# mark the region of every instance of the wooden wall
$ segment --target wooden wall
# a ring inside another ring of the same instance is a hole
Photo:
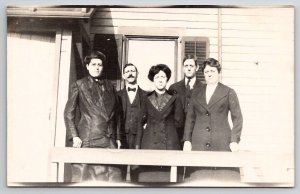
[[[253,150],[284,151],[293,151],[294,119],[294,21],[293,19],[294,13],[292,8],[274,8],[264,9],[260,8],[252,9],[227,9],[225,8],[221,10],[222,38],[222,61],[223,67],[222,78],[222,82],[234,88],[238,94],[244,116],[244,120],[243,141],[241,142],[245,149]]]
[[[180,40],[184,36],[192,36],[207,37],[209,41],[209,57],[213,57],[219,60],[223,67],[221,82],[235,89],[238,94],[244,117],[244,127],[242,135],[241,149],[245,150],[293,152],[294,132],[294,46],[294,15],[293,8],[167,8],[98,8],[92,18],[91,23],[91,42],[95,34],[112,34],[158,36],[178,36]],[[182,46],[179,40],[177,53],[181,53]],[[178,66],[180,70],[182,58],[178,55]],[[182,70],[177,73],[180,80],[183,76]]]

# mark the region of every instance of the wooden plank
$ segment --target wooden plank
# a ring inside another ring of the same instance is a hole
[[[274,46],[255,47],[247,46],[246,45],[242,46],[224,45],[223,45],[222,47],[223,49],[221,50],[225,53],[233,53],[248,54],[267,55],[275,55],[273,54],[280,55],[289,55],[294,53],[294,48],[290,46],[291,47],[278,47],[275,49],[274,50]]]
[[[168,13],[185,14],[204,14],[213,15],[217,15],[217,8],[158,8],[160,7],[156,8],[146,7],[148,8],[112,8],[106,9],[107,11],[116,12],[129,12],[156,13]],[[102,9],[98,9],[98,11],[105,11]]]
[[[155,27],[176,27],[195,28],[212,29],[216,29],[217,27],[217,22],[212,22],[192,21],[175,21],[155,20],[142,20],[130,19],[132,20],[126,19],[92,19],[91,25],[94,26],[130,26],[134,27],[134,26]]]
[[[213,29],[204,29],[190,28],[170,27],[166,28],[152,27],[148,26],[146,31],[145,27],[141,27],[137,26],[133,27],[127,26],[114,27],[108,26],[94,26],[92,27],[91,28],[91,34],[115,34],[136,35],[142,35],[163,36],[190,36],[211,37],[217,37],[217,30]]]
[[[65,125],[63,117],[64,107],[65,109],[65,104],[68,98],[70,70],[71,61],[72,43],[72,32],[68,30],[63,30],[62,35],[61,50],[60,57],[59,76],[58,95],[57,114],[56,131],[55,142],[55,146],[65,146],[66,136],[66,132]],[[63,177],[64,175],[64,165],[59,165],[58,173],[59,173],[58,177]]]
[[[193,14],[188,14],[168,13],[163,12],[159,13],[147,12],[118,11],[119,12],[113,11],[110,12],[108,11],[104,12],[98,12],[92,17],[95,19],[119,19],[140,20],[155,20],[176,21],[196,21],[213,22],[217,22],[217,15],[211,15],[195,13]]]
[[[170,182],[177,182],[177,167],[175,166],[171,166],[170,178]]]
[[[280,158],[293,158],[293,153],[278,153],[274,152],[270,153],[260,152],[219,152],[193,151],[189,152],[170,150],[142,150],[120,149],[122,150],[114,149],[90,148],[80,148],[56,147],[51,150],[51,154],[52,162],[79,163],[118,164],[141,165],[173,166],[203,166],[226,167],[240,167],[251,166],[249,167],[267,165],[271,160],[277,165],[281,165],[293,168],[293,160],[277,160]]]
[[[295,33],[291,30],[290,32],[281,32],[283,31],[273,32],[271,33],[267,31],[254,31],[256,30],[248,31],[236,29],[226,29],[222,30],[222,36],[225,38],[236,38],[255,39],[294,39],[293,34]]]
[[[275,14],[270,16],[254,15],[229,15],[223,14],[222,17],[222,22],[227,23],[250,23],[257,24],[261,23],[266,24],[283,24],[287,22],[294,22],[294,18],[293,15],[288,14]]]
[[[228,46],[236,45],[239,46],[247,46],[266,47],[272,47],[273,45],[273,50],[275,46],[279,48],[282,47],[287,47],[287,49],[289,49],[293,48],[294,44],[294,41],[292,37],[291,36],[287,36],[286,39],[274,39],[276,40],[270,39],[263,39],[255,38],[251,39],[239,38],[233,37],[235,38],[223,38],[223,40],[222,44]]]
[[[272,17],[278,15],[294,15],[294,8],[291,7],[287,8],[276,8],[266,7],[260,6],[262,7],[236,8],[222,8],[222,14],[225,15],[239,15],[246,16],[244,15],[251,16],[267,16]]]
[[[292,22],[288,22],[283,25],[284,24],[261,24],[243,23],[222,23],[222,28],[225,30],[234,30],[257,31],[274,32],[293,32],[294,30],[294,23]]]

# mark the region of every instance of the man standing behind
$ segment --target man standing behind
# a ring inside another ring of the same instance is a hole
[[[131,63],[124,65],[123,72],[123,77],[125,81],[125,87],[118,92],[119,100],[122,104],[121,119],[122,121],[121,128],[123,132],[125,131],[126,140],[125,144],[126,144],[125,148],[131,149],[135,149],[137,129],[141,120],[141,103],[143,98],[148,94],[138,86],[137,83],[138,69]],[[131,167],[130,172],[131,181],[136,183],[137,179],[135,169]]]
[[[184,79],[171,85],[169,89],[170,91],[174,91],[177,93],[178,97],[180,100],[184,109],[185,116],[184,115],[184,120],[185,122],[185,118],[188,108],[191,96],[195,88],[199,88],[202,84],[201,81],[196,79],[196,72],[198,71],[199,67],[200,66],[196,63],[196,59],[195,57],[191,55],[187,55],[183,60],[183,65]],[[183,134],[183,129],[179,132],[178,132],[180,140],[182,140]]]

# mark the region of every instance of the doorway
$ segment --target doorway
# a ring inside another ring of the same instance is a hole
[[[137,82],[141,88],[147,91],[153,91],[154,89],[153,84],[148,78],[149,69],[153,66],[159,64],[166,64],[170,68],[172,73],[169,81],[167,85],[167,88],[176,81],[177,70],[178,42],[178,37],[155,37],[149,36],[145,37],[145,36],[141,37],[133,36],[126,36],[125,40],[126,44],[125,50],[126,56],[125,63],[133,63],[137,68],[139,73]]]

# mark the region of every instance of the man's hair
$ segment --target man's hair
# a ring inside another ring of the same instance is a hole
[[[125,73],[125,69],[129,66],[134,66],[136,70],[136,72],[138,72],[137,67],[131,63],[127,63],[129,64],[125,64],[123,68],[123,75]]]
[[[187,59],[193,59],[194,60],[196,65],[198,65],[197,62],[197,57],[196,57],[193,55],[188,54],[187,56],[186,54],[183,60],[183,65],[184,63]]]

